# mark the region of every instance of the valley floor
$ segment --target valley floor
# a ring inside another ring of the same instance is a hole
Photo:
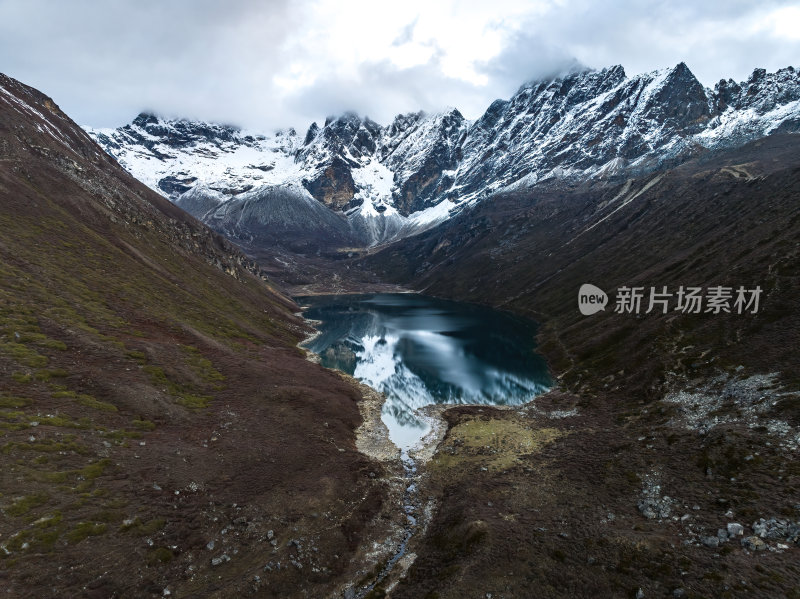
[[[800,520],[798,452],[800,437],[800,385],[793,362],[799,338],[800,248],[797,244],[798,202],[797,137],[777,136],[719,156],[701,159],[660,175],[604,189],[546,189],[500,197],[449,224],[364,258],[357,264],[381,277],[442,297],[490,304],[541,321],[540,347],[559,382],[554,390],[518,410],[464,405],[442,411],[448,428],[432,459],[421,469],[426,493],[435,498],[436,509],[424,535],[412,545],[417,558],[389,597],[800,597]],[[585,318],[577,311],[575,295],[582,282],[594,282],[609,290],[625,285],[746,284],[760,283],[766,295],[758,316],[625,315],[608,312]],[[634,198],[621,206],[609,201],[621,195]]]
[[[45,95],[0,74],[0,420],[0,584],[8,597],[392,597],[396,599],[584,597],[800,597],[800,484],[797,349],[800,345],[800,168],[798,135],[776,134],[726,153],[703,155],[676,168],[624,182],[591,181],[581,186],[541,185],[490,198],[428,232],[373,252],[300,256],[265,247],[258,266],[231,244],[128,175]],[[554,390],[517,409],[465,406],[442,409],[441,437],[418,462],[419,508],[425,515],[394,575],[379,577],[405,532],[406,473],[375,421],[378,396],[309,360],[297,344],[311,331],[276,281],[295,294],[411,290],[506,309],[541,322],[540,346],[558,383]],[[657,313],[646,317],[607,311],[586,319],[575,309],[578,286],[591,280],[609,290],[628,285],[761,285],[764,309],[756,315]]]

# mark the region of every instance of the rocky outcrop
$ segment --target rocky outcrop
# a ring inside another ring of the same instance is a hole
[[[342,159],[338,157],[334,157],[329,164],[320,169],[314,178],[303,179],[303,184],[313,197],[334,210],[341,210],[351,202],[355,194],[355,186],[349,165]]]
[[[388,135],[383,141],[385,163],[395,174],[396,189],[393,196],[395,206],[401,214],[409,215],[439,202],[444,192],[450,189],[454,181],[452,176],[461,158],[460,145],[464,138],[467,122],[458,110],[452,110],[426,118],[420,113],[412,115],[413,121],[404,127],[395,129],[395,137]]]

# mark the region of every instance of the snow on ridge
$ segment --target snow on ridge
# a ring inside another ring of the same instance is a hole
[[[166,191],[159,183],[165,178],[170,177],[191,181],[187,185],[200,185],[215,189],[244,190],[249,187],[286,184],[302,180],[303,174],[302,166],[295,163],[293,154],[298,142],[294,135],[278,132],[272,137],[243,132],[243,137],[251,137],[253,141],[249,143],[196,141],[184,148],[176,148],[165,143],[162,137],[151,134],[138,125],[132,125],[127,132],[125,128],[115,129],[86,129],[89,134],[107,148],[127,171],[157,192],[172,200],[177,199],[177,194]],[[132,143],[131,130],[147,142]],[[102,135],[111,143],[103,143]]]
[[[771,75],[757,69],[746,83],[722,82],[712,90],[702,86],[683,62],[675,66],[627,77],[621,66],[570,73],[554,79],[525,83],[511,99],[495,101],[481,118],[470,122],[452,108],[431,115],[420,112],[399,115],[386,127],[351,113],[327,119],[323,127],[313,124],[303,137],[291,129],[267,135],[226,126],[140,115],[131,124],[116,130],[87,130],[132,174],[173,201],[188,189],[201,185],[229,197],[266,185],[290,185],[318,190],[313,195],[327,195],[332,188],[348,219],[375,243],[446,219],[458,205],[477,202],[497,192],[529,187],[547,179],[617,178],[657,171],[666,160],[690,156],[700,148],[730,147],[779,130],[795,130],[800,110],[800,80],[792,67]],[[350,201],[338,199],[351,189],[354,197]]]
[[[796,100],[762,114],[752,107],[740,110],[729,108],[713,120],[710,126],[694,137],[696,141],[706,147],[712,148],[719,145],[723,145],[726,141],[744,137],[749,138],[771,134],[786,121],[793,118],[800,120],[800,100]]]
[[[61,133],[58,127],[51,122],[44,114],[4,87],[0,84],[0,93],[2,93],[11,101],[10,106],[22,114],[28,113],[28,115],[32,115],[41,119],[44,129],[43,131],[40,124],[39,127],[39,132],[45,132],[58,142],[74,153],[75,152],[70,143]]]

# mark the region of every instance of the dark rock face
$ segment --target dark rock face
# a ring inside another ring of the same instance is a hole
[[[396,150],[398,146],[406,137],[413,127],[417,126],[419,122],[427,116],[424,112],[420,112],[403,114],[397,115],[391,124],[386,128],[384,141],[379,150],[379,157],[382,162]]]
[[[734,103],[741,91],[741,87],[736,82],[731,79],[726,80],[722,79],[714,88],[713,99],[713,108],[718,113],[724,111]]]
[[[715,87],[714,96],[726,101],[726,104],[738,110],[753,108],[761,115],[778,107],[800,99],[800,75],[797,70],[790,66],[773,73],[768,73],[763,69],[755,69],[747,81],[739,85],[729,80],[724,86],[722,81]]]
[[[199,141],[234,141],[238,129],[230,126],[200,123],[193,121],[180,120],[167,123],[162,122],[157,116],[143,112],[135,118],[131,124],[141,129],[148,134],[160,138],[160,142],[176,148],[188,146]],[[134,138],[153,143],[131,126],[122,128]]]
[[[394,196],[395,206],[402,214],[409,214],[424,209],[440,200],[442,192],[450,188],[454,178],[444,172],[456,169],[461,155],[459,145],[465,133],[465,119],[456,109],[434,117],[420,126],[418,118],[410,127],[397,131],[405,137],[395,144],[384,160],[395,172],[403,175],[398,182],[397,174],[395,179],[400,185]],[[425,141],[425,147],[410,137],[417,131],[423,134],[419,137]]]
[[[352,112],[337,118],[329,117],[321,130],[313,123],[308,131],[302,148],[297,152],[296,161],[309,165],[315,172],[313,176],[304,179],[303,184],[316,199],[335,210],[341,210],[351,202],[356,190],[351,170],[358,166],[359,158],[372,156],[375,152],[381,127],[369,119],[362,120]]]
[[[330,163],[320,170],[314,179],[303,181],[304,185],[313,196],[322,203],[336,210],[340,210],[352,200],[355,193],[355,186],[348,163],[337,156],[332,159]]]
[[[329,117],[322,129],[312,126],[307,133],[303,147],[297,153],[296,160],[314,169],[317,174],[304,180],[304,185],[315,198],[334,209],[353,208],[361,203],[353,198],[357,190],[351,171],[376,160],[385,164],[393,171],[395,184],[394,203],[400,213],[406,215],[422,209],[440,199],[441,192],[452,184],[452,178],[445,180],[442,176],[443,171],[456,168],[458,163],[458,142],[462,137],[465,120],[456,109],[446,113],[429,117],[421,112],[398,116],[389,127],[384,128],[368,118],[362,119],[351,112],[337,118]]]
[[[338,118],[329,117],[326,121],[324,128],[320,130],[315,123],[310,127],[305,138],[304,147],[298,154],[298,159],[305,161],[321,160],[326,154],[335,155],[352,160],[370,156],[375,153],[382,129],[378,124],[368,118],[362,119],[354,113],[346,113]]]
[[[644,108],[645,117],[654,119],[658,122],[668,123],[677,129],[699,130],[698,121],[709,118],[711,111],[705,89],[683,62],[668,73],[663,84],[649,99]]]
[[[316,122],[313,122],[309,128],[306,134],[304,141],[304,145],[308,145],[315,138],[319,131],[319,127]]]
[[[174,176],[168,176],[161,179],[158,183],[159,188],[171,197],[176,197],[192,189],[192,184],[197,181],[197,177],[186,176],[182,178]]]

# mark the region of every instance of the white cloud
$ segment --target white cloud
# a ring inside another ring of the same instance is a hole
[[[770,0],[756,4],[745,0],[714,1],[676,0],[669,3],[632,0],[599,3],[591,0],[527,1],[405,0],[396,4],[361,0],[272,0],[268,2],[193,0],[118,2],[92,1],[0,0],[0,69],[49,94],[77,121],[98,126],[118,126],[143,109],[239,124],[262,130],[290,124],[302,129],[313,120],[351,108],[386,123],[396,112],[457,106],[467,117],[476,118],[495,97],[508,97],[523,81],[556,73],[578,62],[595,68],[622,63],[629,75],[685,61],[705,85],[711,85],[721,77],[743,80],[755,66],[773,70],[791,64],[800,53],[799,3]]]
[[[776,37],[783,38],[787,40],[796,41],[800,40],[800,7],[796,6],[786,6],[777,9],[766,15],[761,24]]]

